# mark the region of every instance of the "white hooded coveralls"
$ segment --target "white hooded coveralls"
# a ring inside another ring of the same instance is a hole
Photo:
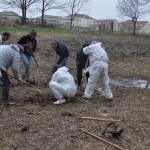
[[[99,78],[100,78],[102,89],[104,92],[106,98],[112,98],[113,96],[109,86],[109,82],[110,80],[108,74],[108,65],[107,63],[109,60],[106,52],[101,46],[102,43],[100,41],[99,43],[93,44],[84,48],[83,50],[84,54],[89,56],[90,65],[88,69],[90,74],[87,85],[85,91],[84,95],[88,98],[91,98],[93,94],[94,90],[94,88]]]
[[[73,76],[68,72],[68,68],[64,66],[64,67],[59,68],[53,75],[51,80],[49,84],[49,88],[51,89],[52,93],[56,99],[61,99],[65,97],[67,98],[74,97],[77,91],[76,84],[75,84]]]
[[[0,34],[0,45],[2,45],[3,44],[2,37]]]

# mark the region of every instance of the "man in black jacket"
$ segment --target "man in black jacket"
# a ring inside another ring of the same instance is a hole
[[[33,30],[29,33],[31,34],[26,35],[21,37],[17,43],[23,46],[24,47],[24,51],[22,52],[21,53],[21,58],[23,62],[24,66],[24,68],[25,68],[23,73],[22,75],[22,79],[28,81],[29,79],[30,73],[29,68],[30,70],[31,55],[34,59],[34,54],[36,49],[37,43],[36,37],[37,35],[35,31]]]
[[[58,41],[53,41],[51,44],[51,46],[54,50],[55,48],[55,51],[59,57],[59,59],[53,67],[52,72],[53,73],[59,68],[65,66],[66,66],[68,60],[69,52],[68,48],[65,46],[66,45]]]

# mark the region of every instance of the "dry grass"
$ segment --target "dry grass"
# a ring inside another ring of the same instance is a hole
[[[68,67],[76,79],[76,69],[75,58],[76,50],[79,45],[69,37],[54,35],[42,34],[38,36],[38,50],[36,54],[37,61],[39,65],[39,69],[34,62],[32,62],[31,71],[31,77],[39,84],[35,85],[42,91],[42,94],[34,90],[34,88],[26,86],[20,86],[12,79],[13,86],[10,94],[12,99],[16,100],[17,106],[11,108],[7,111],[0,110],[0,150],[107,150],[116,150],[114,147],[97,140],[79,130],[81,128],[93,133],[125,149],[132,150],[149,150],[150,144],[150,104],[149,100],[150,94],[149,90],[145,89],[144,90],[138,89],[123,89],[120,87],[111,86],[114,96],[114,100],[110,102],[101,97],[97,92],[91,103],[85,103],[82,99],[81,95],[77,95],[72,101],[60,106],[53,105],[53,98],[48,87],[48,79],[50,76],[50,71],[52,66],[55,61],[55,53],[50,47],[49,43],[54,37],[54,36],[66,43],[70,49],[70,57]],[[110,70],[110,77],[120,78],[118,77],[149,79],[149,57],[134,55],[131,56],[131,52],[127,53],[126,57],[122,56],[122,48],[119,49],[113,40],[107,39],[103,39],[104,44],[105,43],[110,40],[113,45],[113,53],[108,46],[107,51],[110,57],[110,62],[109,66]],[[118,140],[109,136],[104,138],[101,134],[104,129],[109,122],[104,121],[86,120],[81,120],[77,118],[80,116],[87,116],[105,119],[113,118],[122,121],[116,123],[119,127],[124,129],[122,136]],[[11,40],[10,42],[16,41],[20,37],[17,33]],[[131,42],[134,50],[134,41],[135,45],[139,42],[136,40]],[[123,39],[117,43],[121,44],[127,41]],[[21,65],[21,71],[22,69],[22,63]],[[120,52],[118,56],[118,51]]]

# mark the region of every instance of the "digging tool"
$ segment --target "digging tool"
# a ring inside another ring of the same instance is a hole
[[[89,62],[89,58],[87,58],[85,66],[85,70],[86,70]],[[81,87],[83,84],[84,80],[86,77],[86,75],[84,75],[81,80]]]
[[[34,86],[24,81],[21,82],[24,83],[24,84],[29,86],[36,90],[37,91],[42,94],[41,90]],[[9,76],[15,79],[15,77],[9,74],[8,73]]]
[[[32,56],[37,66],[38,68],[38,64],[34,56]]]
[[[33,53],[31,49],[32,47],[32,43],[29,43],[29,45],[28,49],[35,62],[38,68],[38,64]]]

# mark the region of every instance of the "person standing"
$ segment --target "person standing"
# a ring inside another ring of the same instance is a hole
[[[52,93],[57,100],[57,101],[53,103],[56,104],[56,105],[66,103],[66,99],[64,98],[70,98],[75,96],[77,90],[73,76],[68,72],[68,68],[64,66],[63,67],[59,68],[58,69],[52,76],[51,81],[49,83],[49,88],[51,89]]]
[[[89,64],[88,60],[88,56],[83,53],[83,48],[87,46],[89,46],[89,44],[85,44],[87,43],[83,44],[83,46],[77,50],[76,57],[77,72],[77,80],[78,92],[80,92],[82,84],[82,79],[83,69],[86,69],[87,68]],[[89,73],[87,71],[86,75],[87,81],[89,77]]]
[[[17,43],[23,46],[24,47],[24,51],[21,51],[21,58],[23,62],[24,66],[24,71],[22,75],[22,79],[28,81],[29,81],[30,73],[30,67],[31,61],[31,57],[35,58],[35,55],[34,54],[36,50],[37,45],[37,41],[36,39],[37,33],[33,30],[29,33],[31,34],[26,35],[21,37]]]
[[[59,59],[53,67],[52,69],[52,73],[54,73],[57,69],[61,67],[66,66],[68,59],[69,55],[69,51],[65,44],[62,43],[58,41],[54,41],[51,43],[51,47],[54,49],[55,49],[56,54],[59,56]]]
[[[2,97],[3,107],[6,108],[9,106],[16,104],[14,103],[16,102],[12,102],[9,100],[9,96],[10,82],[9,77],[7,73],[7,71],[9,68],[10,66],[12,69],[12,73],[13,71],[14,76],[18,82],[22,82],[22,80],[19,75],[19,66],[20,56],[19,52],[21,48],[22,50],[24,49],[20,46],[13,44],[10,45],[1,45],[0,48],[0,68],[2,76],[2,84],[3,82],[2,89]]]
[[[108,100],[112,100],[113,96],[113,95],[110,89],[109,84],[110,78],[109,80],[108,71],[108,62],[109,60],[106,52],[101,46],[102,43],[100,42],[92,42],[92,44],[84,48],[83,49],[84,54],[89,56],[90,65],[88,69],[86,70],[89,70],[90,76],[88,80],[88,81],[83,97],[86,101],[89,101],[93,94],[94,90],[94,88],[99,78],[100,78],[102,89],[104,93],[105,98]]]
[[[5,41],[9,40],[11,36],[12,35],[8,32],[4,32],[1,36],[0,34],[0,44],[1,46],[4,42]]]

